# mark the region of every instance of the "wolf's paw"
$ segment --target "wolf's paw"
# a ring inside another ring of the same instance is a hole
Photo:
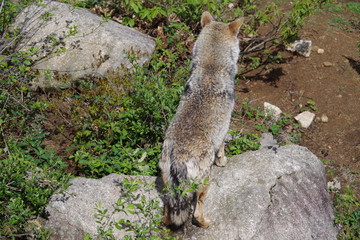
[[[202,228],[206,228],[210,226],[209,225],[211,224],[211,221],[205,218],[201,221],[198,221],[198,226]]]
[[[202,228],[207,228],[211,223],[211,221],[205,218],[203,214],[194,214],[193,223]]]
[[[225,156],[221,156],[223,157],[216,158],[215,164],[220,167],[224,167],[225,166],[227,162],[227,157]]]

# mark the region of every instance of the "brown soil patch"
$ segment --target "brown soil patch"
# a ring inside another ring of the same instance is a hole
[[[360,39],[360,29],[352,25],[352,32],[337,25],[331,26],[328,21],[337,14],[329,12],[317,14],[310,18],[300,34],[301,39],[312,40],[312,45],[326,50],[322,55],[313,50],[310,57],[297,56],[282,49],[281,54],[285,62],[280,64],[275,64],[265,71],[256,75],[247,74],[247,80],[240,81],[236,87],[238,97],[237,110],[241,109],[241,101],[246,97],[256,100],[256,104],[262,105],[265,100],[281,108],[283,112],[289,113],[294,115],[298,114],[300,109],[299,104],[305,105],[307,100],[314,100],[317,107],[316,118],[312,124],[302,135],[302,139],[299,144],[305,146],[321,159],[327,162],[327,171],[329,179],[337,178],[341,181],[342,189],[346,184],[350,184],[354,192],[360,197],[360,182],[359,178],[360,170],[360,63],[358,50],[356,44]],[[321,121],[320,117],[324,114],[330,119],[327,123]],[[332,66],[325,66],[323,62],[330,62]]]

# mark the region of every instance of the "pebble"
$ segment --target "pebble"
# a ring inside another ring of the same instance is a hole
[[[322,113],[321,120],[322,122],[327,123],[329,120],[327,115],[323,114]]]
[[[273,135],[270,133],[262,133],[261,136],[259,143],[260,141],[260,146],[261,150],[263,148],[268,148],[270,146],[276,146],[277,144],[276,140],[274,140]]]
[[[276,121],[279,119],[282,112],[282,110],[278,107],[267,102],[264,102],[264,111],[266,116],[269,115]]]
[[[341,185],[340,181],[335,178],[334,180],[328,182],[327,185],[328,189],[331,191],[335,192],[339,192],[341,189]]]
[[[333,66],[333,63],[329,62],[325,62],[322,64],[326,67],[329,67]]]
[[[312,46],[311,49],[312,51],[316,51],[320,48],[319,47],[315,45],[316,46]]]
[[[311,112],[307,111],[305,111],[295,116],[295,118],[303,128],[308,128],[311,124],[313,121],[315,117],[315,114]]]
[[[317,51],[318,54],[323,54],[324,53],[324,49],[319,48]]]
[[[306,57],[309,57],[311,53],[312,45],[312,41],[310,40],[297,40],[293,43],[289,44],[286,48],[286,50],[294,52],[298,52],[297,53]]]

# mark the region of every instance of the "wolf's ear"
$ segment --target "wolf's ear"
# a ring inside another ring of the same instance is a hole
[[[244,17],[240,17],[242,18],[239,18],[235,20],[229,24],[229,28],[232,34],[236,36],[239,32],[240,28],[242,25],[244,21]]]
[[[210,13],[208,11],[204,11],[206,12],[203,12],[201,19],[201,26],[202,28],[209,24],[210,22],[214,20]]]

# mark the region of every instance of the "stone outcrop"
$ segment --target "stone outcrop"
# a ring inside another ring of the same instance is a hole
[[[120,68],[131,68],[132,64],[129,60],[129,53],[137,56],[139,65],[147,62],[155,49],[155,41],[148,36],[111,20],[106,20],[87,10],[72,6],[72,5],[49,0],[45,0],[40,3],[36,2],[26,8],[18,15],[12,28],[20,30],[19,37],[20,41],[17,47],[18,52],[31,49],[36,50],[32,57],[35,62],[31,68],[40,72],[40,76],[32,85],[43,87],[53,87],[67,85],[73,80],[84,79],[91,77],[104,77],[107,73],[116,71]]]
[[[212,182],[209,189],[208,196],[204,203],[204,211],[214,223],[207,229],[192,228],[183,239],[204,240],[216,239],[269,240],[300,240],[321,239],[325,240],[336,239],[336,230],[333,226],[333,217],[332,204],[327,191],[327,185],[324,173],[324,167],[320,160],[304,147],[293,145],[275,147],[253,152],[248,152],[232,158],[224,169],[218,168],[212,168]]]
[[[154,210],[154,214],[158,214],[157,210],[161,209],[163,205],[158,191],[146,185],[154,184],[156,177],[135,176],[137,177],[112,174],[100,179],[92,179],[80,177],[71,180],[72,184],[64,193],[53,195],[47,209],[48,219],[45,223],[45,228],[51,230],[53,234],[50,239],[65,240],[75,240],[84,239],[85,234],[89,234],[96,239],[98,233],[97,228],[102,225],[95,222],[100,219],[95,217],[99,210],[103,211],[107,209],[106,218],[101,222],[106,223],[103,228],[105,230],[116,227],[110,225],[110,221],[118,221],[121,219],[125,219],[147,225],[148,219],[138,212],[134,214],[127,214],[124,212],[116,212],[112,214],[118,200],[120,199],[139,204],[140,196],[145,196],[148,202],[154,199],[159,201],[159,208]],[[136,197],[130,198],[125,196],[127,188],[123,187],[125,177],[130,180],[141,181],[139,185],[141,188],[132,193]],[[126,232],[126,228],[120,231],[116,229],[113,233],[114,239],[122,239],[127,235],[132,236],[132,232]]]
[[[214,166],[212,170],[209,191],[204,203],[204,211],[206,215],[212,222],[209,228],[204,229],[188,224],[185,231],[178,233],[182,239],[203,240],[217,240],[221,239],[232,240],[308,240],[313,239],[336,240],[336,230],[333,224],[333,215],[332,204],[327,191],[327,185],[324,173],[324,167],[320,160],[307,149],[296,145],[286,145],[288,146],[274,147],[268,146],[257,151],[249,152],[230,158],[226,167],[222,168]],[[104,208],[111,210],[113,205],[122,194],[122,182],[125,177],[113,174],[98,180],[81,178],[72,179],[73,185],[64,193],[53,196],[47,210],[50,216],[45,226],[55,233],[53,239],[81,239],[84,233],[96,234],[97,225],[93,216],[96,212],[94,206],[101,201]],[[137,190],[136,195],[146,194],[147,198],[160,200],[161,194],[157,188],[146,192],[145,188]],[[131,221],[139,221],[139,215],[116,215],[113,219],[127,218]],[[155,181],[155,177],[139,177],[142,181],[150,183]],[[122,239],[123,234],[116,231],[113,232],[117,239]]]

